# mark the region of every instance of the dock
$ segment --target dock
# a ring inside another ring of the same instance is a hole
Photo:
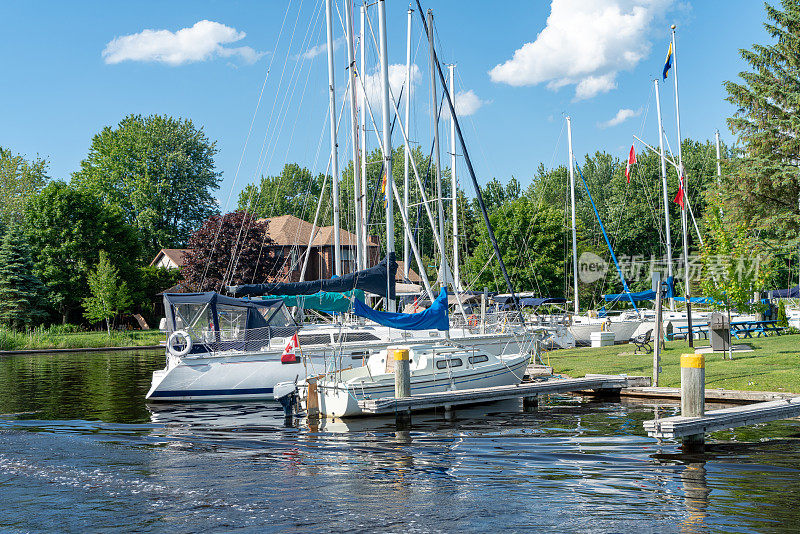
[[[399,398],[366,399],[358,402],[364,415],[384,415],[442,408],[450,411],[454,406],[486,403],[517,398],[522,398],[525,404],[536,404],[539,396],[543,395],[569,393],[575,391],[592,391],[596,394],[616,394],[623,388],[649,384],[649,377],[631,377],[619,375],[588,375],[583,378],[552,380],[513,385],[420,394]]]
[[[644,422],[644,427],[649,436],[660,439],[674,439],[705,434],[737,427],[791,418],[800,417],[800,397],[796,396],[786,399],[764,402],[705,412],[703,416],[691,417],[678,416],[661,419],[657,419]]]
[[[799,396],[795,393],[762,391],[751,391],[720,389],[705,389],[705,401],[711,403],[745,404],[790,399]],[[620,392],[620,396],[628,397],[681,400],[681,391],[679,387],[634,387],[623,388]]]

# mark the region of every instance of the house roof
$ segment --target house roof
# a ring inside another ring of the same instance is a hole
[[[162,256],[165,256],[173,262],[179,268],[183,266],[186,253],[189,252],[189,249],[161,249],[157,254],[155,258],[151,261],[150,266],[154,265],[160,260]]]
[[[266,219],[259,220],[269,222],[268,233],[274,244],[290,246],[299,245],[307,245],[312,234],[313,224],[291,215],[283,215]],[[311,246],[332,246],[334,242],[334,226],[326,226],[318,228]],[[340,244],[346,246],[356,246],[358,236],[345,230],[340,230]],[[378,246],[377,237],[369,236],[369,246]]]
[[[395,277],[397,281],[403,282],[404,265],[404,261],[400,260],[397,260],[397,266],[398,264],[397,272]],[[412,268],[409,268],[409,272],[408,276],[411,283],[419,284],[422,280],[419,274],[415,272]]]

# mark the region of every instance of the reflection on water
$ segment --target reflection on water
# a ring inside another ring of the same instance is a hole
[[[163,366],[163,354],[108,353],[5,358],[0,365],[0,469],[0,530],[41,531],[230,531],[454,531],[483,532],[488,530],[696,532],[719,531],[789,531],[798,529],[800,488],[798,422],[781,422],[744,431],[721,433],[702,455],[683,455],[675,443],[659,443],[644,436],[641,424],[657,410],[662,417],[675,413],[675,405],[600,402],[568,397],[544,399],[538,408],[523,411],[516,400],[456,411],[454,421],[446,421],[441,413],[415,415],[410,429],[397,429],[393,418],[340,421],[297,421],[286,427],[281,409],[276,403],[223,403],[199,405],[146,405],[143,400],[152,370]]]

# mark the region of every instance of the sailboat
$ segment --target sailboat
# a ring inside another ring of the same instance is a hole
[[[165,307],[168,311],[167,332],[167,367],[155,372],[147,399],[152,401],[243,400],[269,399],[277,382],[363,363],[399,341],[409,344],[424,342],[429,344],[443,337],[437,329],[424,329],[411,333],[376,324],[344,323],[303,326],[281,324],[282,328],[295,328],[303,353],[298,361],[283,362],[281,357],[286,338],[268,329],[274,325],[253,327],[249,320],[230,329],[220,326],[228,320],[217,303],[222,299],[230,306],[245,310],[241,315],[248,318],[257,316],[262,308],[252,301],[213,294],[196,294],[197,312],[178,313],[182,299],[175,295],[165,295]],[[393,312],[395,282],[393,198],[399,206],[404,206],[389,179],[387,185],[387,259],[374,268],[365,269],[330,280],[281,284],[265,284],[229,288],[232,296],[297,294],[305,295],[321,291],[338,292],[361,288],[384,297],[389,310]],[[462,324],[461,328],[453,329],[451,343],[458,343],[491,358],[512,354],[527,360],[530,340],[523,325],[507,324],[499,331],[487,331],[476,324]],[[381,148],[384,155],[391,154],[391,138],[389,134],[389,101],[384,4],[379,2],[383,88],[383,136]],[[331,9],[330,0],[326,2],[327,12],[331,114],[335,109],[332,57]],[[442,261],[441,275],[446,282],[449,270],[444,249],[444,227],[441,215],[442,196],[439,190],[440,223],[438,227],[439,250]],[[451,111],[451,119],[458,134],[476,191],[480,194],[455,115],[453,97],[445,92]],[[401,210],[405,235],[418,266],[422,266],[422,260],[412,237],[407,215]],[[331,128],[332,167],[335,185],[337,181],[336,128]],[[335,233],[336,274],[341,274],[341,249]],[[431,54],[444,86],[444,79],[431,41]],[[427,293],[433,295],[423,268],[419,268]],[[338,202],[334,200],[334,226],[338,229]],[[346,2],[348,27],[352,24],[351,3]],[[384,163],[387,175],[391,176],[391,158],[386,158]],[[365,210],[357,203],[356,213],[364,216]],[[366,224],[363,220],[359,232],[365,232]],[[248,343],[220,343],[224,341],[246,341]],[[502,269],[502,255],[496,250]],[[437,179],[440,177],[437,153]],[[337,124],[333,113],[330,124]],[[408,145],[408,134],[404,131],[404,139]],[[364,266],[363,254],[358,262]],[[489,224],[484,209],[484,220]]]

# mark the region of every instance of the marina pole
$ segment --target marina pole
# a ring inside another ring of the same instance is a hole
[[[353,160],[353,179],[354,213],[356,236],[362,236],[360,213],[360,205],[362,201],[360,178],[357,171],[360,159],[359,148],[359,135],[357,93],[357,81],[356,77],[360,74],[356,68],[354,40],[353,6],[351,0],[345,0],[348,71],[350,79],[348,94],[350,102],[352,144]],[[357,238],[356,248],[356,271],[366,268],[366,261],[363,255],[362,248],[359,244]],[[352,250],[353,243],[348,243],[348,249]]]
[[[453,233],[453,287],[456,294],[461,290],[461,286],[459,266],[458,231],[457,186],[457,174],[456,170],[457,162],[456,148],[455,127],[455,120],[451,114],[450,121],[450,141],[451,163],[451,194]],[[450,97],[455,103],[454,76],[455,64],[449,65]]]
[[[436,186],[438,217],[438,231],[439,249],[441,256],[439,276],[441,285],[446,287],[449,281],[444,236],[444,216],[441,186],[441,165],[438,120],[439,118],[435,71],[435,63],[436,59],[434,47],[433,24],[433,12],[429,9],[427,13],[427,27],[430,57],[431,105],[431,123],[434,141],[435,182]]]
[[[571,208],[572,242],[573,260],[574,290],[574,310],[576,316],[580,313],[578,289],[578,269],[577,246],[576,223],[575,196],[574,162],[572,145],[571,118],[567,115],[568,145],[569,168],[570,184]]]
[[[704,413],[705,389],[705,363],[703,354],[697,353],[693,354],[681,354],[681,417],[703,417]],[[684,447],[702,446],[704,442],[704,433],[684,436],[683,441]]]
[[[653,371],[652,386],[659,387],[660,357],[663,341],[663,332],[662,325],[663,321],[662,310],[663,301],[662,296],[662,283],[660,273],[654,273],[656,290],[655,297],[655,308],[656,314],[654,340],[653,341],[654,346],[653,363]]]
[[[671,27],[672,33],[673,69],[676,109],[676,122],[678,142],[678,150],[679,180],[683,187],[684,207],[688,202],[688,196],[689,194],[682,161],[682,141],[680,127],[680,119],[679,104],[677,62],[676,37],[675,31],[676,27],[673,23]],[[685,299],[687,318],[688,331],[687,335],[689,347],[693,347],[693,337],[691,307],[691,300],[689,262],[688,231],[687,211],[685,207],[681,209],[683,240],[684,271],[685,283]]]
[[[335,98],[334,60],[332,14],[332,0],[326,0],[327,44],[327,49],[329,81],[329,100],[330,122],[331,158],[334,237],[334,275],[342,276],[341,262],[339,196],[337,130]]]
[[[386,174],[386,248],[387,258],[394,253],[395,246],[394,231],[394,202],[393,195],[394,181],[392,171],[392,154],[389,94],[387,35],[385,0],[378,0],[378,9],[381,68],[382,92],[382,137],[384,164],[384,170]],[[388,289],[394,281],[387,278],[387,311],[396,312],[396,300],[388,298],[391,293]]]
[[[411,48],[412,20],[413,10],[409,7],[407,14],[406,70],[405,89],[405,126],[407,134],[405,138],[404,165],[404,179],[403,204],[402,208],[407,220],[409,212],[408,208],[409,204],[409,158],[411,157],[410,136],[410,113],[411,91]],[[409,265],[410,257],[409,240],[408,236],[404,234],[403,261],[403,276],[406,281],[409,277]]]
[[[366,108],[366,97],[362,84],[362,89],[359,93],[360,97],[361,123],[361,135],[360,139],[361,147],[361,186],[360,190],[362,196],[360,206],[361,230],[360,246],[362,247],[362,256],[364,259],[364,266],[369,267],[371,263],[369,256],[367,218],[366,195],[367,191],[366,162],[367,158],[366,145],[366,117],[367,113]],[[366,6],[362,5],[360,8],[360,36],[359,40],[360,48],[360,67],[359,72],[362,76],[362,81],[365,70],[366,47],[365,30]]]
[[[654,81],[657,110],[659,141],[661,167],[665,228],[666,243],[667,263],[667,277],[673,277],[673,263],[670,226],[669,209],[668,186],[666,163],[663,141],[663,133],[660,103],[659,82],[657,78]],[[674,300],[670,298],[670,309],[674,311]]]

